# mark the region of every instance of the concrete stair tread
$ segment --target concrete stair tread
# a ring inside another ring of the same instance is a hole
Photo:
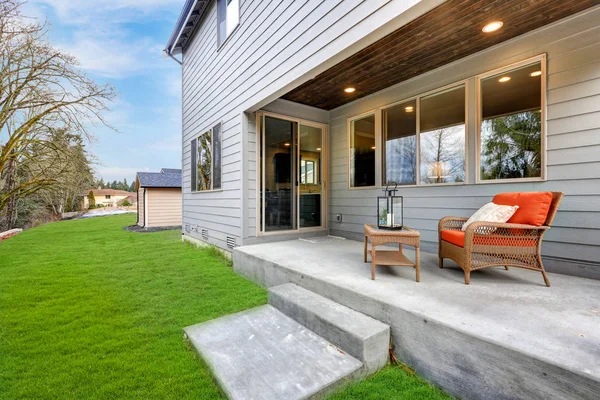
[[[375,372],[386,365],[388,358],[390,335],[390,330],[389,326],[375,319],[294,284],[289,283],[269,288],[269,304],[346,352],[358,359],[365,364],[365,370],[367,374]]]
[[[337,385],[360,374],[363,364],[358,360],[334,346],[313,332],[269,305],[266,305],[185,328],[184,332],[192,344],[207,363],[224,391],[230,399],[305,399],[331,389]]]

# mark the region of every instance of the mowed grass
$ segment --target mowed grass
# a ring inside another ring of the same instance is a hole
[[[27,231],[0,244],[0,399],[220,399],[224,397],[206,366],[183,338],[181,328],[266,303],[266,291],[234,274],[229,263],[211,249],[200,249],[180,241],[180,232],[135,233],[124,231],[123,227],[134,223],[135,217],[127,215],[54,223]],[[445,395],[422,380],[396,367],[389,367],[363,382],[356,383],[333,395],[332,399],[443,399]]]
[[[121,227],[135,223],[135,217],[128,215],[53,223],[26,232],[0,244],[0,399],[8,399],[157,398],[190,398],[201,399],[224,398],[210,373],[183,339],[181,328],[263,304],[267,298],[266,291],[234,274],[230,266],[211,249],[199,249],[180,241],[181,232],[134,233],[125,231]]]
[[[381,399],[390,400],[450,400],[451,398],[439,389],[429,384],[424,380],[417,376],[407,372],[399,366],[390,366],[378,372],[364,381],[352,384],[338,392],[328,397],[327,400],[377,400]]]

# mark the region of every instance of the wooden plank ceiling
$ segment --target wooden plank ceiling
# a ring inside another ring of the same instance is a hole
[[[284,99],[328,110],[332,109],[465,57],[598,4],[600,0],[449,0],[385,37],[381,39],[284,95]],[[500,30],[490,33],[481,32],[484,25],[498,19],[505,24]],[[355,87],[356,91],[350,94],[344,92],[345,87]]]

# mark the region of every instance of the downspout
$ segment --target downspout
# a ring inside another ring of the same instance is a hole
[[[183,63],[176,58],[166,49],[163,50],[163,55],[166,57],[164,58],[168,57],[172,59],[180,65]]]

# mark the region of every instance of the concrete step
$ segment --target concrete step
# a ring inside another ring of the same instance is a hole
[[[271,399],[275,400],[288,399],[308,399],[322,396],[348,380],[355,379],[363,375],[363,363],[331,344],[326,340],[269,305],[266,305],[185,328],[183,332],[209,366],[224,392],[231,399]]]
[[[269,304],[276,308],[286,315],[357,359],[363,363],[363,373],[368,374],[376,372],[387,364],[389,354],[390,334],[390,327],[379,321],[294,284],[289,283],[269,288]]]

